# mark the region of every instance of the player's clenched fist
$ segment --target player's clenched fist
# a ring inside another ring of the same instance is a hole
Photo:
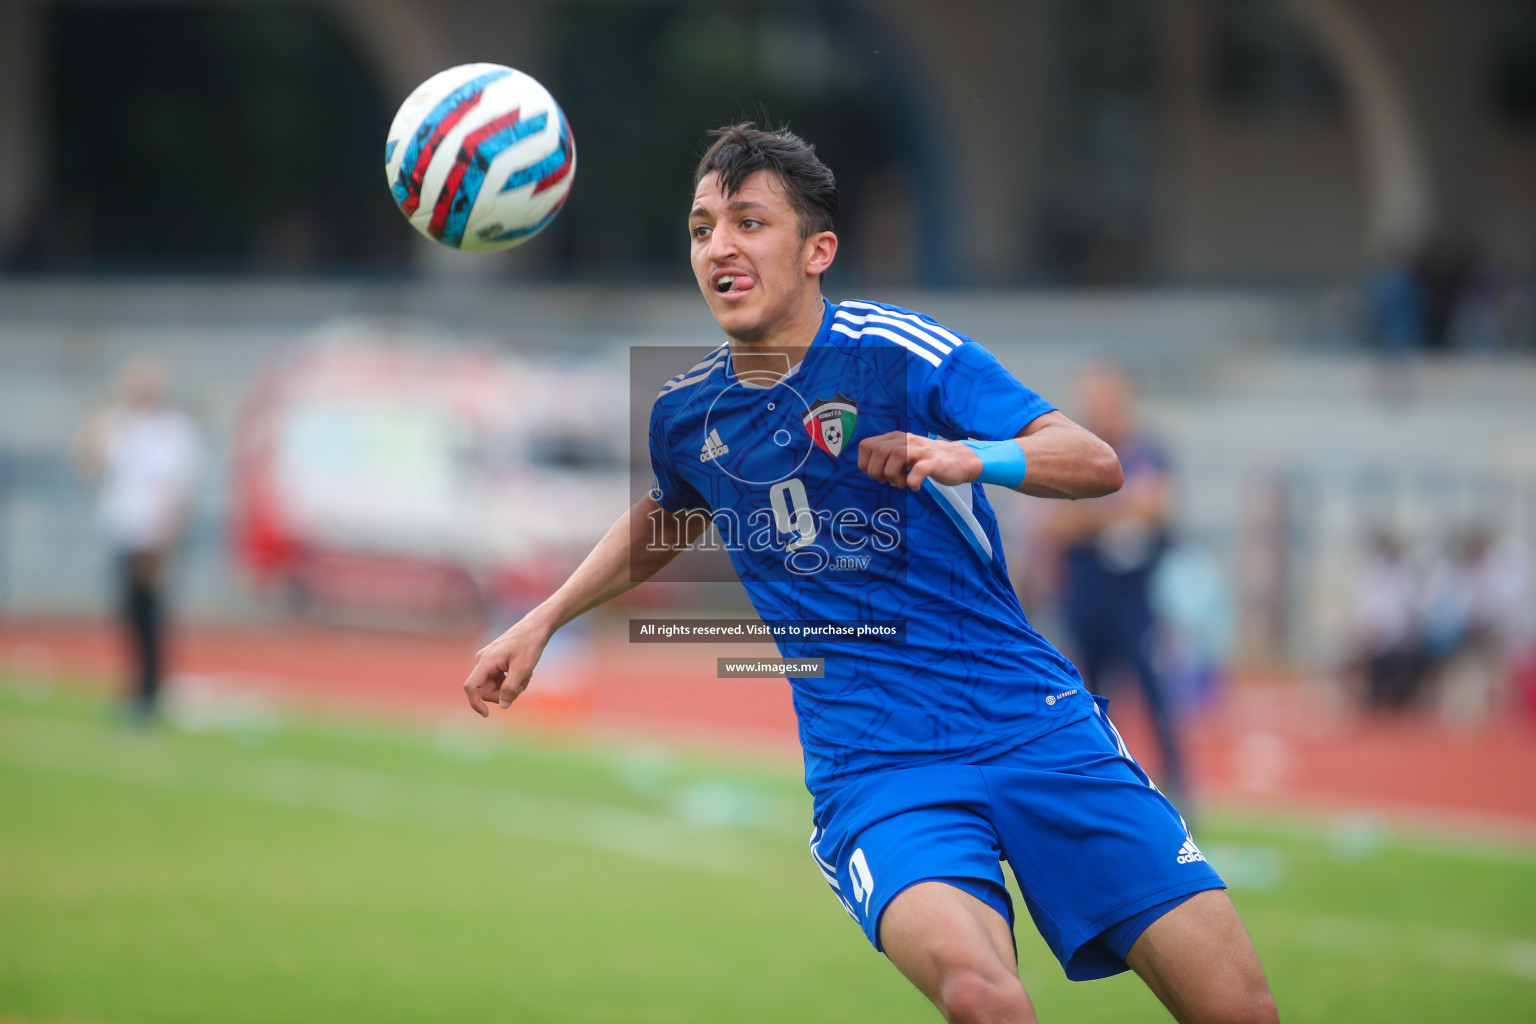
[[[507,709],[528,685],[532,671],[549,639],[548,632],[524,619],[477,652],[475,665],[463,687],[471,707],[484,718],[489,714],[488,702],[494,702]]]
[[[963,442],[939,440],[903,432],[890,432],[865,439],[859,445],[859,468],[875,479],[900,487],[919,489],[925,479],[931,478],[938,483],[956,485],[976,480],[982,470],[981,458]]]

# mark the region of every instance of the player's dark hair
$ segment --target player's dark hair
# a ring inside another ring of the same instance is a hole
[[[710,172],[719,173],[723,194],[729,197],[737,193],[751,174],[761,170],[770,171],[778,177],[799,219],[802,239],[820,231],[835,231],[840,212],[840,201],[833,172],[816,156],[814,147],[786,127],[768,132],[749,121],[721,127],[709,133],[714,141],[701,159],[694,176],[694,188]]]

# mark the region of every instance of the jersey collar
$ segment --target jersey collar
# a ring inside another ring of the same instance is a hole
[[[795,364],[772,385],[764,385],[742,380],[735,374],[733,357],[727,358],[725,368],[727,377],[747,388],[769,390],[799,374],[807,362],[811,360],[818,349],[828,344],[834,315],[838,307],[823,295],[824,312],[820,328],[801,361]]]

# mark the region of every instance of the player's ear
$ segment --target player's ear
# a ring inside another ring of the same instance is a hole
[[[819,276],[825,273],[834,260],[838,245],[838,239],[835,233],[828,231],[812,234],[806,241],[804,249],[805,257],[805,267],[807,276]]]

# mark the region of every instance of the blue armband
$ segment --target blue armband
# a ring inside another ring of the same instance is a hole
[[[968,439],[963,442],[979,455],[982,462],[982,471],[976,482],[1001,485],[1013,489],[1023,483],[1026,476],[1026,455],[1016,440],[991,441]]]

